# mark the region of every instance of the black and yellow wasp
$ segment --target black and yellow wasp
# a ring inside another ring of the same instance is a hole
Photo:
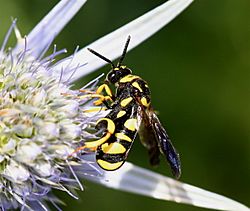
[[[150,163],[156,166],[159,162],[159,156],[161,152],[164,155],[171,167],[173,175],[177,178],[179,178],[181,173],[180,161],[179,156],[172,144],[166,131],[161,124],[158,118],[152,109],[150,97],[150,91],[146,82],[138,76],[132,75],[132,71],[127,67],[122,65],[130,40],[130,36],[129,35],[122,54],[117,65],[114,65],[112,61],[91,49],[87,49],[92,53],[102,59],[111,64],[112,68],[110,72],[108,73],[104,84],[103,83],[91,97],[100,97],[95,103],[97,105],[104,103],[111,111],[107,116],[98,120],[96,127],[99,130],[104,129],[104,135],[98,140],[89,142],[85,142],[84,146],[77,149],[76,151],[84,149],[91,149],[96,151],[96,161],[100,167],[106,170],[115,170],[121,167],[127,158],[129,152],[138,132],[143,145],[147,148],[150,158]],[[116,94],[113,96],[108,84],[114,84],[116,87]],[[109,100],[113,102],[109,106],[108,102]],[[106,97],[101,93],[106,92]]]

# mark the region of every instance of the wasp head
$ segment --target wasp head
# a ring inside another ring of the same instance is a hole
[[[117,83],[119,80],[125,76],[126,76],[132,73],[132,71],[128,68],[125,66],[118,66],[116,67],[111,69],[109,73],[107,74],[106,81],[113,84]]]

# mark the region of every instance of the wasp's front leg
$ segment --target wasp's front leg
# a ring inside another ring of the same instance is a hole
[[[108,108],[110,108],[108,101],[113,102],[113,97],[112,92],[108,85],[105,83],[98,87],[98,89],[94,92],[87,90],[80,90],[78,91],[88,93],[85,95],[80,97],[84,98],[88,97],[93,98],[99,98],[98,100],[94,101],[94,105],[98,106],[99,105],[103,104]],[[102,92],[103,92],[105,91],[107,95],[103,95]]]

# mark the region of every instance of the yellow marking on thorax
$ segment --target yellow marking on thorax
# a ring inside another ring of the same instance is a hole
[[[138,85],[138,81],[137,83],[136,81],[132,83],[132,87],[133,86],[139,90],[140,92],[144,92],[143,91],[139,84]]]
[[[132,100],[133,98],[132,97],[128,97],[128,98],[123,99],[120,104],[123,108],[124,107],[128,105]]]
[[[119,111],[117,115],[117,118],[119,118],[125,115],[126,113],[126,111],[122,111],[124,110],[120,111]]]
[[[115,133],[115,136],[119,139],[124,140],[130,142],[132,142],[132,139],[126,135],[122,133]]]
[[[113,69],[115,70],[119,70],[119,68],[117,67],[115,68]]]
[[[137,128],[137,119],[130,119],[126,120],[126,122],[124,124],[124,126],[128,129],[132,131],[135,131]]]
[[[128,74],[130,75],[124,76],[126,77],[121,78],[119,82],[121,83],[125,83],[133,81],[135,79],[141,78],[139,76]]]
[[[107,118],[101,118],[97,121],[97,125],[100,121],[107,121],[107,129],[109,133],[113,134],[115,130],[115,124],[114,123],[111,119]]]
[[[111,170],[109,171],[114,170],[115,170],[122,166],[123,162],[123,161],[115,163],[110,163],[106,161],[99,159],[98,158],[97,162],[102,168],[106,170]]]
[[[111,144],[105,143],[101,146],[101,148],[104,153],[111,154],[121,154],[125,152],[126,152],[126,148],[122,145],[119,143],[115,142],[113,143],[109,143]]]
[[[141,100],[141,104],[142,102],[143,106],[148,107],[150,105],[150,101],[149,103],[145,97],[142,97]]]

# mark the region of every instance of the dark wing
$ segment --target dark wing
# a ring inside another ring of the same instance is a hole
[[[141,139],[142,137],[143,144],[148,148],[150,156],[151,162],[159,162],[158,155],[159,157],[159,150],[165,157],[170,165],[173,175],[177,178],[179,178],[181,174],[181,167],[179,155],[172,144],[170,139],[166,131],[162,125],[161,124],[158,118],[152,109],[150,108],[146,111],[141,108],[141,112],[140,110],[142,120],[140,129],[140,131],[142,127],[142,132],[139,131],[140,137]],[[158,149],[157,151],[156,149],[156,145]]]
[[[151,112],[150,115],[151,115],[150,119],[154,129],[154,133],[159,146],[162,153],[166,158],[169,163],[172,170],[173,175],[177,178],[179,178],[181,174],[181,165],[179,155],[175,149],[166,131],[162,125],[161,124],[158,118],[154,112]]]
[[[160,152],[158,144],[155,138],[154,130],[153,126],[150,122],[150,120],[143,107],[139,107],[138,117],[138,121],[140,122],[139,132],[140,140],[144,147],[148,150],[149,160],[150,164],[153,166],[157,166],[160,162],[159,155],[160,157]]]

